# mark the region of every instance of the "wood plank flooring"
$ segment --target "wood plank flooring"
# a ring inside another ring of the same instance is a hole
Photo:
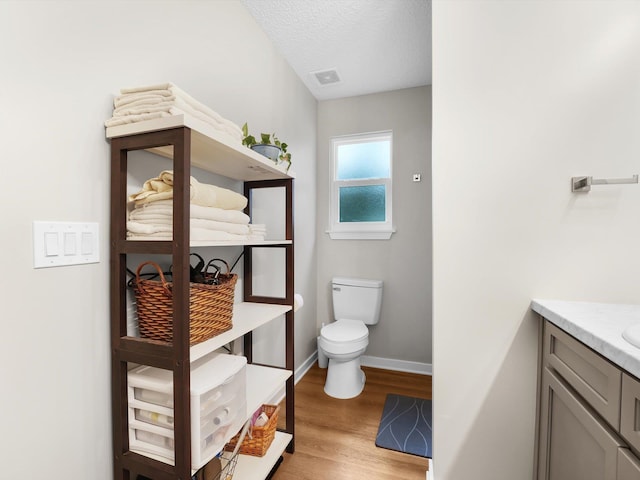
[[[354,399],[340,400],[327,396],[323,390],[327,370],[318,368],[316,363],[296,386],[296,449],[294,455],[284,454],[284,460],[272,478],[278,480],[388,480],[392,479],[413,480],[424,480],[428,459],[416,456],[376,447],[375,440],[387,393],[393,393],[422,398],[431,399],[431,377],[427,376],[363,367],[367,378],[363,393]],[[281,408],[282,414],[280,420],[284,419],[284,403]]]

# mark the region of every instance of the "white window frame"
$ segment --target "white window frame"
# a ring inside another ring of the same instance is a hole
[[[392,131],[381,131],[368,133],[335,137],[331,138],[330,187],[330,213],[328,233],[331,239],[385,240],[390,238],[394,230],[392,222],[392,185],[393,163],[393,138]],[[390,169],[388,178],[372,178],[352,180],[337,180],[337,154],[339,146],[360,143],[367,143],[379,140],[388,140],[390,144]],[[349,186],[366,186],[369,185],[385,185],[385,221],[377,222],[340,222],[340,204],[339,195],[340,187]]]

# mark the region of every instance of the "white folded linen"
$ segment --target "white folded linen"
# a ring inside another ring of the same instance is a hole
[[[250,234],[255,235],[257,235],[266,236],[266,227],[265,225],[253,224],[249,224],[249,228]]]
[[[220,241],[239,244],[255,242],[256,243],[263,241],[264,237],[253,235],[236,235],[229,233],[212,230],[195,228],[190,228],[190,241]],[[172,233],[162,232],[147,234],[139,234],[132,232],[127,232],[127,240],[172,240]]]
[[[160,112],[160,111],[170,113],[170,108],[175,105],[173,100],[168,101],[163,99],[172,97],[159,97],[163,101],[155,102],[141,102],[143,103],[136,102],[114,109],[113,114],[114,117],[121,117],[131,115],[135,115],[147,113]]]
[[[167,102],[175,99],[176,96],[167,91],[154,91],[133,95],[122,95],[114,98],[114,111],[130,107],[134,107],[162,102]]]
[[[172,116],[171,114],[164,112],[154,112],[150,113],[147,113],[135,115],[130,115],[122,117],[113,117],[105,122],[105,127],[110,127],[133,123],[159,118]]]
[[[206,207],[214,207],[226,210],[243,210],[246,206],[248,202],[247,198],[240,194],[224,188],[199,182],[194,177],[190,177],[190,203]],[[142,190],[129,196],[129,200],[134,202],[138,205],[157,201],[173,199],[173,171],[165,170],[160,173],[157,177],[147,180],[143,185]]]
[[[225,232],[219,232],[211,230],[201,229],[192,229],[190,232],[190,241],[216,241],[235,242],[242,243],[248,241],[248,236],[230,234]],[[132,240],[172,240],[172,234],[165,232],[160,232],[152,234],[143,234],[127,233],[127,239]]]
[[[180,115],[188,114],[188,113],[175,107],[171,107],[169,112],[163,111],[158,111],[146,113],[125,115],[126,116],[115,116],[105,121],[105,127],[112,127],[134,123],[149,120]],[[202,120],[219,132],[224,134],[230,142],[241,142],[242,138],[242,133],[238,133],[234,128],[227,125],[223,126],[202,115],[192,113],[191,115]]]
[[[144,92],[130,93],[121,94],[124,89],[120,90],[121,95],[119,95],[113,99],[113,105],[116,109],[135,102],[144,101],[146,102],[153,101],[160,99],[168,100],[176,98],[176,96],[168,90],[160,88],[156,90],[148,90]]]
[[[174,100],[168,101],[161,101],[157,103],[150,103],[146,102],[138,105],[128,105],[115,109],[113,113],[113,118],[109,121],[110,127],[120,119],[133,118],[139,118],[136,116],[147,114],[164,112],[162,116],[177,115],[190,115],[203,121],[218,130],[226,133],[236,140],[242,140],[242,133],[235,124],[230,123],[227,121],[220,121],[198,110],[192,108],[178,97]]]
[[[170,82],[162,84],[130,88],[125,88],[121,89],[122,96],[130,96],[136,97],[147,96],[151,94],[163,94],[181,99],[192,108],[208,115],[220,122],[231,122],[225,119],[219,114],[195,99],[193,97],[173,83]],[[238,127],[240,131],[242,130]]]
[[[113,126],[131,122],[124,121],[126,117],[149,113],[162,113],[162,116],[185,114],[191,115],[211,125],[215,128],[228,134],[235,139],[241,141],[243,136],[242,131],[239,126],[200,102],[196,100],[183,90],[172,83],[165,83],[151,86],[120,89],[122,94],[114,99],[114,113],[112,119],[105,122],[105,126]]]
[[[193,204],[190,204],[190,216],[192,220],[196,218],[243,225],[247,225],[251,219],[244,212],[236,210],[226,210],[214,207],[205,207]],[[129,214],[129,219],[136,221],[153,223],[154,219],[167,219],[172,223],[173,215],[173,206],[171,200],[162,200],[136,206]]]
[[[239,235],[247,235],[252,233],[247,225],[243,225],[196,218],[192,218],[190,221],[190,227],[219,231]],[[136,221],[131,221],[127,222],[127,226],[128,230],[134,233],[145,233],[172,232],[173,223],[171,218],[164,218],[146,222]]]

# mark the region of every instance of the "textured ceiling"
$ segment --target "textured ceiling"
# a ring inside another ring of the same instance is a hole
[[[431,84],[431,0],[241,0],[249,11],[273,42],[275,46],[318,100],[340,98]],[[337,71],[340,83],[320,85],[314,73],[333,69]]]

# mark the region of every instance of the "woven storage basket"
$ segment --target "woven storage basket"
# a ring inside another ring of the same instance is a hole
[[[173,339],[172,329],[173,329],[172,283],[167,281],[159,265],[151,261],[147,261],[140,264],[136,272],[135,282],[133,286],[135,294],[140,335],[145,338],[163,341],[171,343]],[[232,328],[232,319],[235,285],[237,281],[237,275],[229,273],[229,268],[227,263],[227,273],[218,275],[219,284],[212,285],[190,282],[189,294],[190,314],[189,326],[190,332],[190,346],[202,342]],[[153,280],[141,278],[141,269],[148,264],[156,269],[160,280]]]
[[[267,424],[262,427],[257,427],[253,426],[246,435],[240,447],[239,453],[243,454],[261,457],[265,455],[273,440],[275,435],[280,407],[275,405],[263,405],[260,410],[266,413],[269,418]],[[235,447],[239,438],[239,434],[236,434],[225,447],[225,450],[232,451]]]

